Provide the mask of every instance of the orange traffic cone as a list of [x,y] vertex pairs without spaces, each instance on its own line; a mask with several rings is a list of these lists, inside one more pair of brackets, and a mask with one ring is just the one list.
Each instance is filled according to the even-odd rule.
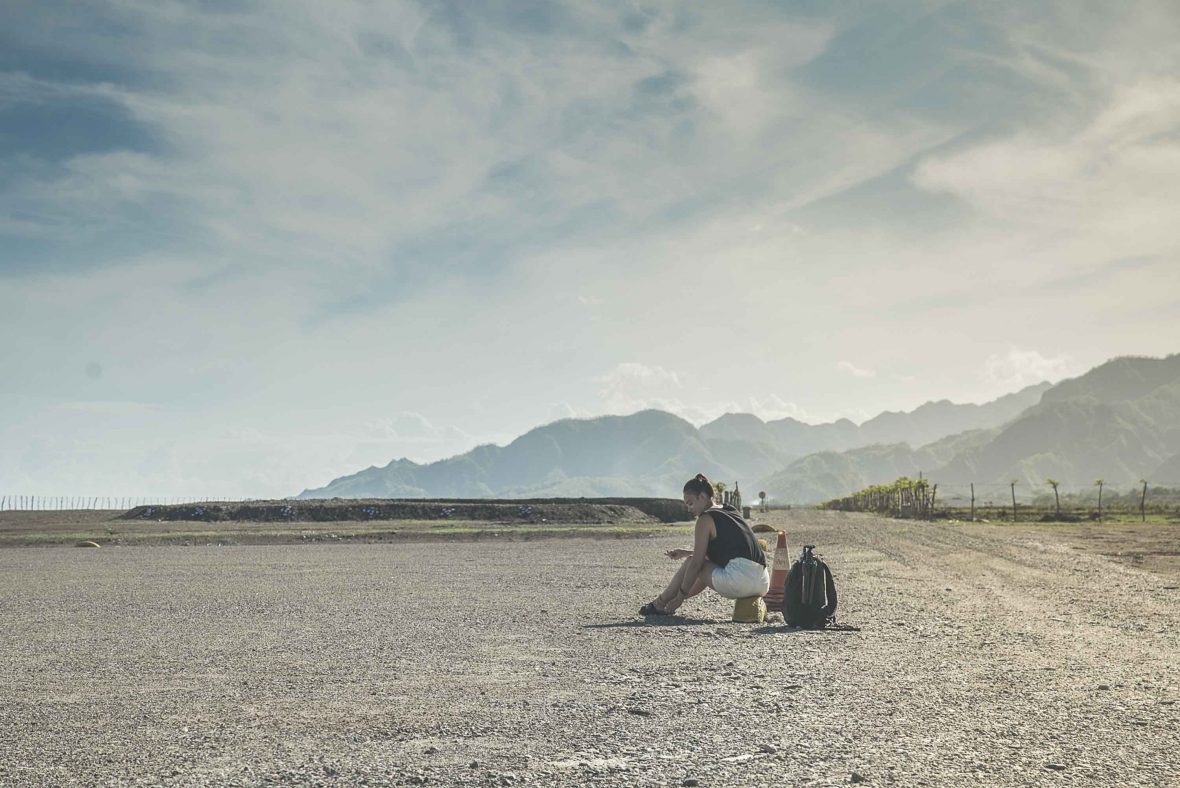
[[781,529],[778,533],[777,544],[775,550],[770,581],[770,589],[764,597],[768,611],[781,611],[784,595],[784,589],[790,565],[790,561],[786,541],[786,534]]

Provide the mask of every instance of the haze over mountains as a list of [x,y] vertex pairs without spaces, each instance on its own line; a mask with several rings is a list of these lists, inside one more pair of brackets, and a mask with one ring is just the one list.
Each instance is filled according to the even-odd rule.
[[1080,484],[1102,477],[1112,485],[1147,478],[1163,484],[1180,478],[1180,354],[1162,358],[1117,358],[1071,380],[1034,385],[982,405],[929,402],[909,413],[886,412],[859,425],[845,419],[813,426],[790,418],[766,422],[751,414],[727,414],[698,428],[674,415],[652,409],[625,416],[562,420],[533,429],[505,446],[484,445],[458,456],[425,465],[402,459],[335,479],[325,487],[305,491],[297,497],[429,497],[674,496],[685,479],[702,470],[714,479],[741,482],[748,498],[765,489],[774,501],[802,504],[832,499],[869,485],[920,472],[940,483],[998,483],[1014,479],[1035,486],[1049,477]]

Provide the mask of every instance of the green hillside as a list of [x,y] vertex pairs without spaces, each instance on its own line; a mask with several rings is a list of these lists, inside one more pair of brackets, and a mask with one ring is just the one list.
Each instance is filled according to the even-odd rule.
[[999,428],[964,433],[915,450],[901,444],[806,456],[757,483],[779,502],[814,503],[922,471],[932,481],[944,484],[998,484],[1016,480],[1027,489],[1042,487],[1048,477],[1081,486],[1101,477],[1111,484],[1128,484],[1143,478],[1167,484],[1180,478],[1180,354],[1162,358],[1118,358],[1045,390],[1039,401]]
[[759,480],[755,486],[764,491],[777,503],[812,503],[831,499],[868,486],[904,476],[916,477],[944,464],[959,452],[985,443],[994,436],[996,430],[975,430],[946,438],[915,450],[905,443],[875,445],[841,452],[820,452],[800,459],[778,472]]

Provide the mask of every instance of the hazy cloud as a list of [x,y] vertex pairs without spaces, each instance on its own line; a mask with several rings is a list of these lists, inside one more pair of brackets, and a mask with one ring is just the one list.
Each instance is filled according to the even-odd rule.
[[676,402],[675,397],[681,388],[680,378],[676,373],[661,366],[626,361],[617,365],[607,373],[595,379],[600,388],[599,395],[606,413],[629,413],[646,408],[657,407],[665,410],[670,403]]
[[1075,373],[1075,366],[1067,355],[1047,357],[1034,350],[1013,348],[1005,355],[990,355],[985,364],[984,376],[986,380],[1012,390],[1045,381],[1056,382]]
[[846,360],[842,360],[837,363],[837,368],[855,377],[862,378],[870,378],[876,375],[875,371],[858,367],[851,362]]
[[571,416],[584,417],[602,413],[628,414],[651,408],[663,410],[677,415],[698,426],[728,413],[741,412],[752,413],[766,420],[790,417],[802,420],[808,416],[800,407],[774,394],[731,400],[712,400],[701,397],[689,400],[690,387],[682,382],[679,374],[660,366],[629,362],[619,364],[608,373],[595,379],[600,386],[601,406],[591,411],[575,411],[567,405]]

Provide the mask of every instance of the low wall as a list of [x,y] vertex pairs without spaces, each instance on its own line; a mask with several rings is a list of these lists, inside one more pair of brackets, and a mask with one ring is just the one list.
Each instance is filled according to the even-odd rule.
[[334,498],[241,502],[210,502],[136,507],[121,515],[121,519],[218,522],[229,521],[279,522],[286,521],[313,522],[381,520],[459,520],[534,523],[606,523],[656,521],[667,523],[686,521],[688,514],[683,502],[673,499],[637,498],[465,499],[348,499]]

